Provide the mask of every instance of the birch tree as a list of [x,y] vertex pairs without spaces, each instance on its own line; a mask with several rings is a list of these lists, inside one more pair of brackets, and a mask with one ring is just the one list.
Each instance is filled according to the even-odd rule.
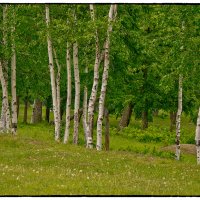
[[11,130],[12,134],[14,134],[15,136],[17,129],[17,103],[16,86],[16,56],[15,39],[15,8],[13,8],[13,23],[11,28],[11,32],[12,50],[11,67],[11,84],[12,102],[11,106],[12,110],[12,117],[11,122],[12,120]]
[[73,45],[73,58],[74,70],[75,86],[75,95],[74,112],[74,128],[73,143],[76,144],[78,143],[78,134],[79,118],[79,114],[80,98],[80,80],[79,75],[78,58],[78,45],[77,40]]
[[55,61],[57,66],[57,70],[56,83],[56,89],[57,105],[58,121],[58,128],[60,131],[61,119],[61,113],[60,115],[61,110],[61,106],[60,91],[60,75],[61,67],[58,61],[58,60],[55,48],[53,49]]
[[110,42],[110,35],[112,31],[112,23],[116,16],[117,12],[117,6],[115,3],[113,6],[113,3],[110,7],[109,13],[108,24],[107,36],[105,44],[105,51],[104,64],[104,68],[103,72],[102,81],[101,92],[99,100],[99,110],[97,124],[97,142],[96,146],[97,150],[101,150],[102,148],[102,124],[103,120],[105,99],[107,86],[108,77],[109,63]]
[[53,52],[52,43],[50,35],[50,29],[49,31],[50,25],[50,20],[49,9],[49,5],[47,4],[45,4],[46,17],[47,33],[47,40],[48,48],[49,66],[50,71],[51,85],[52,94],[53,106],[54,117],[55,129],[55,140],[58,141],[59,141],[60,133],[59,118],[58,114],[57,97],[56,86],[55,79],[55,75],[53,59]]
[[[182,86],[183,76],[180,72],[179,77],[179,81],[178,98],[178,109],[176,119],[176,159],[179,160],[180,160],[180,142],[181,126],[181,121],[182,105]],[[182,31],[182,35],[184,34],[185,24],[184,20],[183,22],[182,20],[182,28],[181,26]],[[181,66],[179,67],[182,67],[184,58],[184,54],[182,54]],[[181,51],[184,50],[184,46],[181,46],[180,49]],[[183,38],[184,40],[184,37]]]
[[[83,118],[82,116],[83,126],[85,138],[86,144],[87,142],[87,104],[88,94],[88,90],[87,85],[84,86],[84,90],[83,105]],[[88,72],[88,66],[86,65],[85,70],[86,75]]]
[[64,139],[64,143],[67,143],[69,138],[70,128],[70,117],[71,101],[71,57],[69,43],[67,43],[66,62],[67,60],[67,94],[66,111],[66,125]]
[[[96,100],[98,88],[99,76],[100,55],[100,51],[99,42],[98,32],[96,28],[95,33],[95,47],[96,51],[94,69],[93,84],[91,94],[89,99],[88,108],[88,114],[87,131],[87,135],[86,133],[87,139],[87,147],[89,148],[93,148],[92,134],[94,115],[94,108]],[[94,5],[92,4],[90,4],[90,10],[91,18],[95,23],[95,16]]]
[[3,99],[2,104],[2,109],[1,124],[0,123],[1,127],[0,127],[4,133],[6,131],[8,132],[10,128],[10,116],[8,110],[9,110],[8,97],[8,93],[6,85],[5,76],[4,78],[2,63],[0,59],[0,79],[2,87],[3,98],[1,99]]
[[197,158],[197,164],[200,164],[200,106],[199,108],[198,117],[197,118],[196,131],[195,138],[196,144]]
[[178,97],[178,109],[176,119],[176,159],[179,160],[180,160],[180,138],[181,128],[180,130],[181,125],[181,121],[182,105],[182,78],[183,80],[182,75],[179,75],[179,82]]
[[[3,97],[1,115],[1,119],[0,128],[4,131],[9,132],[10,128],[10,114],[8,98],[8,63],[5,57],[4,58],[1,63],[1,69],[0,81],[1,81]],[[3,40],[2,42],[4,50],[8,49],[7,48],[7,29],[8,31],[7,22],[7,17],[8,7],[6,3],[3,7]]]

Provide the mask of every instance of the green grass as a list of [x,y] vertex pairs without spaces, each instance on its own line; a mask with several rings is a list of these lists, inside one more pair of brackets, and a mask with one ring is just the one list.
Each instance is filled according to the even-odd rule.
[[[72,145],[71,143],[66,145],[54,142],[53,127],[44,122],[36,125],[23,124],[21,116],[19,117],[18,135],[14,137],[10,135],[0,134],[0,195],[200,195],[200,180],[198,175],[200,172],[200,167],[196,165],[195,155],[182,155],[181,160],[179,161],[174,160],[174,154],[167,152],[162,152],[160,148],[166,145],[170,145],[172,141],[160,141],[160,139],[166,139],[175,137],[175,133],[168,132],[168,119],[155,118],[154,122],[150,124],[150,128],[145,131],[141,131],[138,127],[139,121],[132,120],[130,127],[119,133],[116,132],[117,120],[111,116],[111,145],[110,143],[111,151],[107,152],[104,151],[98,152],[94,149],[90,150],[84,147],[82,128],[80,128],[80,137],[81,141],[79,146]],[[188,123],[188,119],[184,117],[185,122],[182,129],[192,137],[195,126]],[[149,139],[143,141],[146,135],[150,135]],[[183,136],[184,140],[188,138]]]

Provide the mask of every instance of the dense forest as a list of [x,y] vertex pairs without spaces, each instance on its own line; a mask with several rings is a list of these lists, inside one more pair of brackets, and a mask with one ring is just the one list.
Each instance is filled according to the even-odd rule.
[[[149,130],[149,125],[159,116],[164,118],[170,116],[166,134],[172,134],[173,143],[176,147],[175,156],[176,160],[180,160],[181,154],[182,120],[183,116],[196,126],[196,135],[194,131],[191,144],[196,144],[197,163],[200,164],[200,75],[199,71],[200,41],[200,5],[128,4],[0,4],[0,77],[1,85],[0,94],[2,98],[0,104],[1,109],[0,126],[1,135],[5,136],[9,135],[18,136],[21,125],[38,124],[45,120],[48,126],[54,127],[54,140],[60,144],[84,146],[88,149],[109,150],[111,145],[110,134],[117,135],[126,135],[127,130],[136,135],[135,138],[140,137],[143,131]],[[132,120],[139,122],[137,129],[127,129]],[[113,120],[118,121],[113,129],[111,124]],[[21,122],[17,122],[21,112],[23,116]],[[28,109],[31,109],[31,119],[28,118]],[[160,128],[164,126],[161,119]]]

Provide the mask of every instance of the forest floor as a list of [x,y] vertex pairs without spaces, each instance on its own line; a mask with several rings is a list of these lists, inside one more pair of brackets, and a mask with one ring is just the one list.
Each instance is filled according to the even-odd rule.
[[[183,118],[183,122],[182,139],[184,144],[180,162],[174,159],[173,144],[176,133],[167,131],[169,123],[168,116],[159,116],[154,119],[148,130],[143,131],[138,127],[140,122],[133,119],[129,127],[118,133],[116,132],[117,120],[111,116],[111,143],[109,152],[104,151],[98,152],[94,149],[90,150],[85,148],[82,129],[80,131],[80,145],[78,146],[71,144],[66,145],[54,142],[53,131],[53,127],[45,122],[35,125],[19,123],[18,131],[18,135],[14,137],[10,135],[0,135],[0,173],[1,177],[0,182],[0,195],[18,195],[22,196],[26,195],[30,196],[47,195],[165,195],[169,196],[174,195],[200,195],[200,179],[198,175],[200,172],[200,166],[197,166],[195,157],[193,140],[195,128],[194,124],[190,123],[186,117]],[[192,150],[192,152],[184,150],[184,148]]]

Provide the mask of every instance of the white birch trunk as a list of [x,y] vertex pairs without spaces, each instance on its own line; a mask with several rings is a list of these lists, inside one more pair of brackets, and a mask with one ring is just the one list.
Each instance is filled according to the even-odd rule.
[[[6,59],[7,58],[4,58],[2,64],[1,62],[2,77],[1,79],[3,95],[2,102],[1,119],[0,124],[0,128],[4,130],[6,130],[6,132],[9,132],[10,130],[10,113],[8,97],[8,63]],[[7,47],[7,11],[7,4],[3,5],[3,46],[5,50]]]
[[61,102],[60,97],[60,74],[61,68],[59,63],[58,60],[57,56],[56,51],[57,50],[53,49],[55,59],[58,70],[57,71],[56,82],[57,102],[58,119],[58,123],[59,129],[60,131],[61,121],[61,113],[60,115],[61,110],[60,105]]
[[[84,87],[84,91],[83,106],[83,114],[82,118],[83,122],[83,127],[85,138],[86,144],[87,142],[87,103],[88,93],[88,89],[86,85]],[[86,75],[88,72],[88,68],[86,65],[85,70]]]
[[78,45],[76,41],[73,45],[73,56],[74,70],[75,86],[75,95],[74,112],[74,129],[73,142],[74,144],[78,144],[78,134],[79,118],[79,114],[80,98],[80,80],[79,76],[78,59]]
[[197,157],[197,163],[199,166],[200,162],[200,106],[199,109],[197,120],[196,130],[195,139],[196,143]]
[[13,11],[13,20],[14,22],[11,28],[12,46],[12,50],[11,67],[11,84],[12,102],[11,106],[12,108],[12,123],[11,130],[12,134],[16,135],[17,133],[17,103],[16,86],[16,57],[15,40],[15,35],[14,37],[15,31],[15,11]]
[[[2,93],[2,104],[1,111],[0,126],[0,132],[4,132],[5,130],[6,125],[5,110],[4,111],[5,107],[5,102],[4,104],[3,100],[4,102],[3,95]],[[2,92],[3,90],[3,85],[2,87]],[[2,81],[1,82],[2,84]]]
[[176,154],[176,159],[179,160],[180,160],[180,141],[181,125],[181,121],[182,105],[182,78],[183,80],[181,73],[179,76],[179,83],[178,98],[178,109],[176,119],[176,152],[175,156]]
[[[87,131],[87,148],[93,148],[92,133],[93,126],[94,110],[97,94],[99,78],[99,72],[100,58],[100,54],[99,41],[97,29],[96,28],[95,34],[96,50],[96,54],[95,58],[93,82],[92,90],[89,101],[88,108],[88,114]],[[95,21],[95,17],[94,8],[93,4],[90,4],[90,11],[92,20]]]
[[97,124],[97,142],[96,146],[97,150],[101,150],[102,148],[102,125],[104,114],[104,108],[105,100],[107,85],[108,76],[109,64],[109,59],[110,41],[110,35],[112,31],[112,22],[116,15],[116,9],[117,9],[116,5],[112,5],[110,6],[108,24],[107,37],[105,45],[105,52],[104,65],[104,69],[103,73],[102,80],[101,92],[99,100],[99,110]]
[[71,61],[70,48],[68,43],[67,46],[67,51],[66,55],[67,67],[67,94],[66,111],[66,125],[64,139],[64,143],[67,143],[69,139],[70,129],[70,117],[71,101]]
[[[55,140],[58,141],[59,141],[60,137],[60,132],[59,125],[58,121],[59,121],[58,113],[57,102],[57,94],[56,89],[55,76],[53,60],[52,44],[49,30],[47,30],[47,38],[48,48],[49,66],[50,71],[51,85],[52,92],[53,108],[54,117],[55,129]],[[47,29],[49,29],[50,22],[49,9],[49,5],[47,4],[45,4],[46,15],[46,19]]]
[[3,98],[1,99],[3,99],[2,104],[2,116],[0,124],[0,127],[1,131],[5,132],[9,132],[10,130],[10,116],[7,115],[9,112],[6,110],[9,109],[8,98],[8,91],[6,86],[6,82],[4,77],[2,64],[0,60],[0,79],[2,87]]

